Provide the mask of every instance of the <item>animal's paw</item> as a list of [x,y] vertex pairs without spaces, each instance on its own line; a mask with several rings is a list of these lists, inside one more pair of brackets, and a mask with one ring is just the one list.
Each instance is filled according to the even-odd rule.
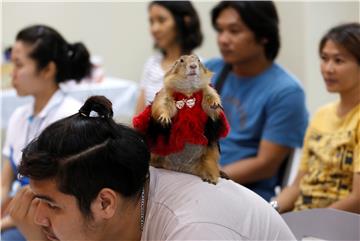
[[205,182],[207,182],[211,184],[216,185],[217,183],[217,179],[216,181],[209,179],[201,179]]
[[171,120],[170,116],[164,113],[162,113],[158,118],[158,122],[160,122],[163,126],[167,126],[170,125],[171,121]]
[[230,178],[224,171],[220,170],[220,177],[225,179],[230,180]]
[[208,182],[208,183],[216,185],[218,181],[219,175],[211,175],[213,174],[206,172],[208,173],[204,173],[200,174],[201,177],[203,181]]
[[157,168],[163,168],[164,166],[164,158],[160,156],[153,154],[152,153],[150,161],[150,165]]
[[208,106],[212,109],[214,109],[221,108],[221,104],[220,99],[214,96],[208,95],[206,99]]

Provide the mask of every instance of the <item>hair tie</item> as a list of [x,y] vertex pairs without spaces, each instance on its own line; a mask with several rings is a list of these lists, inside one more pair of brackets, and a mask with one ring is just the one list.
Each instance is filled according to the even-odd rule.
[[93,110],[91,110],[89,114],[89,117],[96,117],[94,118],[99,117],[103,118],[106,116],[102,115],[99,115],[99,113]]
[[93,110],[92,110],[88,113],[90,114],[87,114],[83,112],[79,111],[80,114],[85,117],[92,118],[111,118],[111,115],[110,114],[106,115],[101,115],[97,112]]
[[25,177],[19,173],[17,175],[17,179],[20,181]]
[[74,53],[74,51],[70,49],[71,50],[68,50],[67,54],[70,59],[73,55]]

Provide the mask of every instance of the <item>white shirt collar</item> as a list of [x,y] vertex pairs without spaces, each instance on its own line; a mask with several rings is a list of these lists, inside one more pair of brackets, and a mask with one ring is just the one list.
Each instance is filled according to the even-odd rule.
[[53,108],[61,103],[62,103],[63,100],[65,96],[65,93],[60,89],[58,89],[51,97],[45,106],[36,117],[41,118],[45,118]]

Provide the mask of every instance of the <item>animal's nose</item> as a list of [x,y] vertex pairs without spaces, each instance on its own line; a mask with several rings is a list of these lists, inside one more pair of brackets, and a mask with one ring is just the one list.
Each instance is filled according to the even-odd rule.
[[195,64],[191,64],[190,67],[192,69],[196,69],[197,67],[197,65]]

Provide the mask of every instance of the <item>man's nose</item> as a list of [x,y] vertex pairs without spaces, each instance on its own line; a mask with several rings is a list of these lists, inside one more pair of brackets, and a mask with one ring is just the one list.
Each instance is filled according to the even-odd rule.
[[40,201],[35,212],[34,219],[34,223],[38,225],[46,227],[50,226],[50,223],[48,218],[46,214],[46,208],[45,206],[46,204],[42,202],[44,201]]
[[218,40],[219,44],[227,44],[229,41],[229,34],[225,31],[223,32],[218,34]]

